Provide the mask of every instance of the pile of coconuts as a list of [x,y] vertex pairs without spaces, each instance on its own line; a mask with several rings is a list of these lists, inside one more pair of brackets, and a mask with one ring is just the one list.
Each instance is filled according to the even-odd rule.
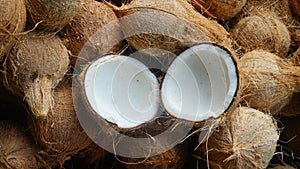
[[[201,168],[228,169],[300,168],[300,134],[299,130],[300,112],[300,0],[112,0],[0,0],[0,131],[0,169],[170,169],[196,169]],[[128,137],[146,142],[125,142]],[[125,145],[126,152],[122,152],[121,145]]]

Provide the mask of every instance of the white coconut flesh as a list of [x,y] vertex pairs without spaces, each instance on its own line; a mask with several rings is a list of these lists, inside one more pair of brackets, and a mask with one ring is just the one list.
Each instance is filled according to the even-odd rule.
[[194,46],[181,53],[173,62],[168,69],[162,84],[161,95],[163,104],[167,112],[174,117],[191,121],[201,121],[213,117],[218,117],[228,109],[234,99],[238,86],[238,76],[235,62],[229,52],[213,44],[199,44],[201,45]]
[[96,114],[108,121],[116,125],[120,128],[133,128],[151,120],[156,116],[159,108],[159,87],[157,79],[146,66],[136,59],[120,55],[108,55],[103,57],[102,57],[91,64],[87,69],[84,80],[84,88],[87,99],[90,105]]

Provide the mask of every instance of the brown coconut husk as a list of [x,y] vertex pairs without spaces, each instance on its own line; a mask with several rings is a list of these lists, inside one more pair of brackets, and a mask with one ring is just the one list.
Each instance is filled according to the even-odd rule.
[[[109,4],[115,11],[118,16],[126,38],[131,46],[138,50],[147,49],[153,49],[144,52],[157,57],[165,56],[161,50],[154,50],[157,49],[162,49],[177,54],[183,50],[188,46],[202,42],[213,42],[231,49],[233,43],[228,32],[220,25],[215,21],[209,20],[196,11],[191,4],[190,4],[185,0],[171,0],[167,1],[155,0],[133,0],[128,5],[124,5],[121,7],[114,6]],[[104,2],[108,4],[105,0]]]
[[26,21],[26,10],[25,5],[23,0],[1,0],[0,3],[0,11],[1,15],[0,22],[0,60],[2,60],[2,58],[9,50],[13,45],[13,39],[17,37],[15,35],[23,31]]
[[291,41],[291,37],[289,31],[285,25],[280,21],[276,14],[271,12],[261,10],[263,11],[258,11],[253,14],[238,21],[232,31],[232,35],[237,42],[242,48],[244,52],[249,52],[253,50],[257,50],[260,49],[274,53],[278,55],[283,58],[286,57],[288,52],[290,48]]
[[187,141],[183,143],[179,144],[173,148],[161,154],[150,157],[143,159],[123,158],[122,159],[122,160],[125,165],[127,169],[158,169],[156,168],[163,169],[181,169],[187,159],[189,152]]
[[37,119],[33,117],[29,119],[29,124],[32,124],[31,132],[35,139],[37,143],[41,146],[42,150],[40,153],[41,155],[49,166],[57,166],[62,167],[65,161],[70,159],[72,155],[73,156],[77,154],[81,151],[91,148],[93,144],[92,140],[88,137],[82,128],[77,118],[73,103],[71,80],[67,79],[60,84],[54,91],[53,95],[54,101],[53,108],[49,112],[46,119]]
[[199,149],[203,154],[203,158],[207,159],[212,168],[233,168],[237,169],[254,168],[266,168],[276,149],[276,143],[279,138],[279,135],[276,123],[271,116],[251,108],[245,107],[239,107],[233,112],[224,115],[217,128],[213,132],[206,142],[200,145]]
[[16,94],[24,98],[33,114],[37,117],[46,117],[53,104],[52,94],[52,90],[59,82],[67,71],[69,66],[69,56],[67,50],[58,37],[50,34],[42,34],[35,31],[19,37],[20,40],[16,42],[16,43],[7,56],[4,63],[4,82],[6,87]]
[[292,97],[290,102],[280,111],[280,115],[283,116],[291,116],[300,115],[300,93],[294,93],[293,97]]
[[82,6],[80,12],[75,16],[70,24],[68,24],[63,32],[67,41],[68,39],[67,47],[75,57],[71,58],[71,65],[75,67],[77,56],[80,64],[93,60],[96,56],[114,52],[118,50],[118,44],[122,39],[122,35],[120,26],[118,22],[117,17],[111,8],[101,2],[93,1],[85,1]]
[[42,28],[48,30],[59,30],[69,23],[72,19],[79,11],[82,4],[82,0],[50,0],[52,1],[46,0],[27,0],[25,1],[26,7],[29,12],[30,21],[31,21],[33,25],[38,24]]
[[216,18],[218,20],[229,20],[240,12],[246,3],[248,1],[244,0],[199,0],[191,0],[191,4],[201,13],[202,13],[207,16],[210,17]]
[[39,158],[37,149],[34,147],[34,143],[30,137],[26,135],[19,125],[13,122],[9,121],[0,121],[0,168],[3,169],[38,169],[42,166],[40,162],[41,162]]
[[289,61],[285,59],[282,59],[274,54],[268,52],[262,51],[253,51],[245,54],[240,60],[240,66],[239,73],[240,71],[242,90],[242,98],[244,105],[246,105],[257,109],[261,111],[266,112],[273,114],[277,114],[282,108],[288,104],[294,92],[299,89],[299,77],[300,68],[294,65]]
[[297,17],[299,17],[300,19],[300,1],[298,0],[290,0],[290,4],[295,15],[296,13]]
[[290,59],[295,65],[300,66],[300,45],[299,48],[293,53],[291,58]]

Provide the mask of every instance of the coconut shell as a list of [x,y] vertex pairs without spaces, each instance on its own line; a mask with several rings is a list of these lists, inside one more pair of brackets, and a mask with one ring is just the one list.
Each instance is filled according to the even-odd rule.
[[15,124],[14,122],[8,121],[0,121],[0,134],[1,132],[0,139],[0,168],[3,169],[39,169],[41,166],[41,164],[38,157],[38,152],[34,146],[34,143],[31,138],[26,135],[19,125]]
[[263,51],[253,51],[245,54],[240,60],[240,71],[242,90],[242,97],[244,105],[246,105],[257,109],[261,111],[268,112],[272,114],[278,113],[282,108],[288,104],[293,94],[298,88],[299,73],[300,71],[299,67],[295,66],[290,62],[279,57],[271,53]]
[[33,26],[38,23],[41,28],[48,30],[59,30],[69,23],[72,19],[79,11],[81,6],[82,0],[50,0],[52,1],[46,0],[25,0],[26,7],[29,12],[30,20],[32,22]]
[[290,47],[291,41],[290,33],[287,28],[279,19],[275,14],[267,11],[259,11],[254,14],[249,16],[242,19],[237,23],[232,31],[232,35],[245,52],[251,52],[249,51],[260,49],[274,53],[278,55],[283,58],[286,57]]
[[246,4],[247,0],[202,0],[191,0],[191,4],[201,13],[204,13],[204,15],[209,16],[211,16],[217,19],[218,20],[226,20],[230,19],[236,15],[241,11],[245,4]]
[[147,159],[138,159],[122,158],[122,160],[124,160],[125,165],[127,169],[158,169],[156,168],[163,169],[181,169],[187,159],[188,153],[188,144],[186,143],[181,143],[183,144],[179,144],[173,148],[161,154],[146,158]]
[[80,62],[85,62],[93,60],[97,56],[117,51],[118,47],[118,43],[122,40],[122,35],[120,26],[116,16],[113,10],[106,5],[101,2],[93,1],[85,1],[82,6],[80,11],[73,19],[71,23],[67,25],[64,31],[65,37],[68,41],[68,44],[66,45],[75,57],[71,59],[71,65],[75,67],[76,60],[78,56]]
[[199,149],[203,154],[203,158],[207,158],[212,168],[232,168],[239,169],[266,168],[274,153],[275,152],[279,135],[276,124],[270,115],[261,112],[251,108],[245,107],[239,107],[234,112],[226,114],[212,134],[205,143],[201,144]]
[[0,15],[1,13],[0,22],[0,61],[2,58],[9,50],[13,45],[13,38],[16,38],[15,35],[23,31],[26,21],[26,10],[25,5],[23,0],[1,0],[0,3]]
[[52,96],[52,90],[59,82],[67,71],[69,66],[69,58],[67,50],[58,37],[50,34],[41,34],[38,32],[32,32],[21,37],[8,54],[4,64],[5,86],[14,93],[23,97],[28,104],[30,111],[37,117],[46,117],[49,110],[51,109],[53,101]]
[[29,119],[29,124],[33,124],[31,130],[35,140],[41,146],[43,151],[41,154],[47,163],[51,166],[62,166],[66,160],[70,159],[70,157],[75,155],[81,151],[86,149],[90,147],[93,142],[89,138],[81,127],[76,115],[73,103],[72,88],[70,80],[66,80],[61,83],[54,91],[53,95],[54,101],[53,108],[49,112],[46,119],[37,119],[33,117]]
[[126,38],[131,46],[138,50],[147,49],[149,50],[144,52],[156,57],[166,56],[168,52],[163,53],[162,51],[156,49],[162,49],[177,54],[183,50],[188,46],[202,42],[214,42],[225,47],[232,48],[232,40],[228,32],[220,25],[215,21],[209,20],[196,11],[191,4],[190,4],[185,0],[171,0],[167,1],[155,0],[133,0],[128,5],[124,5],[120,8],[110,5],[115,11],[118,16]]

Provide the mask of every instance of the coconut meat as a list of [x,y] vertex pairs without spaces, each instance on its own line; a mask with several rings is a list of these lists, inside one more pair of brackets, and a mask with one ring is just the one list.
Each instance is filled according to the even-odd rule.
[[235,62],[229,52],[218,46],[213,44],[202,44],[191,47],[182,53],[173,61],[168,70],[162,84],[161,93],[162,101],[167,112],[174,117],[191,121],[201,121],[211,117],[217,117],[226,111],[232,102],[236,93],[238,86],[238,76]]
[[159,105],[159,97],[158,82],[155,76],[146,66],[136,59],[120,55],[109,55],[102,57],[91,64],[86,72],[84,82],[84,87],[87,99],[90,105],[96,114],[121,128],[130,128],[135,127],[149,121],[155,117],[158,111]]

